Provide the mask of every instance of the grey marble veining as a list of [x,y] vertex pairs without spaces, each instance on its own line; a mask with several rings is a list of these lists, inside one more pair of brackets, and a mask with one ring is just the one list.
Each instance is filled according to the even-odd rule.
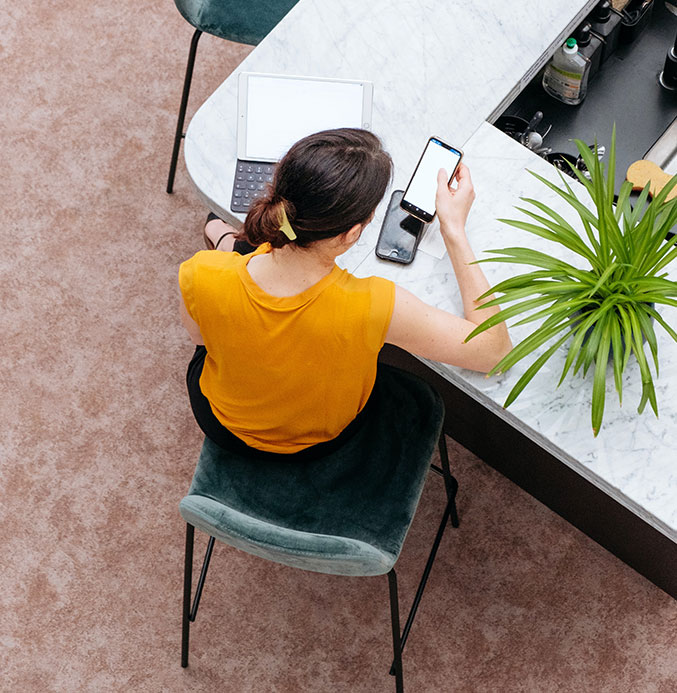
[[375,82],[372,129],[380,136],[397,165],[395,183],[401,187],[412,170],[427,138],[433,133],[459,146],[472,134],[538,59],[594,0],[521,0],[517,4],[493,0],[481,4],[473,0],[387,0],[327,2],[323,0],[301,0],[273,31],[199,109],[187,129],[184,151],[189,175],[213,211],[235,222],[244,218],[229,211],[235,160],[237,85],[237,72],[250,71],[366,79]]
[[[501,408],[508,392],[534,358],[525,359],[504,375],[487,379],[483,375],[441,364],[427,362],[432,368],[517,428],[671,539],[677,542],[677,469],[675,463],[677,437],[677,344],[657,325],[661,375],[655,381],[660,417],[656,418],[648,405],[641,416],[636,411],[641,395],[641,378],[634,358],[629,364],[623,379],[623,407],[619,405],[610,369],[608,373],[604,422],[598,438],[593,437],[590,419],[592,372],[586,377],[571,375],[556,389],[566,354],[565,346],[557,352],[508,409]],[[555,244],[497,222],[496,218],[525,218],[513,207],[521,204],[519,196],[537,197],[560,213],[578,229],[577,215],[555,194],[528,173],[527,168],[558,182],[556,169],[488,124],[484,124],[466,144],[466,158],[478,196],[468,219],[467,233],[478,258],[486,257],[485,250],[523,244],[584,266],[584,262]],[[371,252],[357,265],[350,268],[357,276],[379,275],[393,280],[431,304],[462,315],[462,304],[449,259],[436,259],[421,253],[406,268],[380,260]],[[526,270],[523,266],[491,263],[482,265],[491,284]],[[677,327],[677,309],[664,306],[656,307],[670,324]],[[534,327],[527,325],[510,329],[515,344],[529,334]],[[677,267],[672,266],[670,275],[677,279]]]

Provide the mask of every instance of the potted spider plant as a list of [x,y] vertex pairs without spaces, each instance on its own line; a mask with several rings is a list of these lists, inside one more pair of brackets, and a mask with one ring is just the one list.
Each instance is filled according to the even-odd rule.
[[[670,229],[677,223],[677,198],[665,202],[669,192],[677,183],[677,175],[649,202],[649,184],[642,191],[633,207],[630,202],[631,183],[624,181],[616,201],[614,194],[615,132],[614,126],[607,168],[585,142],[574,140],[588,171],[589,178],[572,165],[572,171],[584,187],[576,192],[560,173],[563,188],[531,171],[536,178],[567,202],[580,218],[581,233],[556,212],[537,199],[519,198],[530,207],[515,207],[530,220],[499,219],[504,223],[558,244],[577,256],[573,264],[532,248],[516,247],[487,251],[495,256],[477,262],[505,262],[528,266],[535,269],[500,282],[479,298],[483,299],[495,292],[498,296],[483,306],[506,306],[471,332],[466,341],[498,323],[526,313],[515,325],[537,322],[536,329],[512,349],[489,373],[504,372],[526,357],[536,356],[509,393],[504,406],[509,406],[550,358],[568,341],[568,349],[558,387],[570,372],[585,374],[594,367],[591,414],[593,434],[597,437],[602,423],[605,401],[607,370],[611,361],[616,391],[622,403],[622,376],[633,353],[637,361],[642,381],[642,393],[637,412],[642,413],[648,401],[657,417],[658,411],[650,359],[658,376],[659,361],[654,323],[659,323],[676,342],[677,334],[656,309],[656,304],[677,306],[677,283],[667,278],[666,266],[677,256],[677,235],[668,238]],[[592,208],[581,201],[580,194],[586,192],[591,197]],[[647,343],[651,357],[644,351]]]

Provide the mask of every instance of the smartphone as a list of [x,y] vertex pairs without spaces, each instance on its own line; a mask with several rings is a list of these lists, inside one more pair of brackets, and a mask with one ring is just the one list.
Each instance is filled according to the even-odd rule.
[[424,223],[405,212],[400,205],[404,192],[396,189],[392,194],[380,232],[375,251],[378,257],[396,262],[407,264],[413,260],[424,228]]
[[449,174],[449,183],[453,178],[464,153],[460,149],[450,146],[437,137],[431,137],[428,141],[404,194],[401,204],[402,209],[425,223],[431,222],[435,215],[435,200],[437,188],[437,175],[440,168],[444,168]]

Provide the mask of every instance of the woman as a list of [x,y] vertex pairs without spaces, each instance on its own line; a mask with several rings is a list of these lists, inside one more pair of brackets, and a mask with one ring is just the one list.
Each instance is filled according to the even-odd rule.
[[[463,227],[475,196],[468,168],[459,166],[455,191],[447,185],[448,173],[439,171],[436,206],[443,238],[457,278],[464,305],[463,318],[428,305],[403,288],[379,277],[359,279],[335,265],[336,258],[356,243],[390,184],[392,162],[375,135],[365,130],[341,129],[316,133],[296,143],[279,163],[269,197],[255,201],[240,234],[219,219],[209,221],[204,229],[208,245],[218,250],[201,251],[180,266],[181,318],[197,348],[188,372],[188,387],[195,416],[204,433],[226,449],[314,457],[340,443],[362,419],[376,378],[378,352],[386,341],[425,358],[485,372],[509,351],[512,345],[503,322],[465,344],[464,339],[474,327],[499,309],[493,307],[478,312],[476,298],[490,288],[469,246]],[[241,249],[244,239],[254,253],[223,252]]]

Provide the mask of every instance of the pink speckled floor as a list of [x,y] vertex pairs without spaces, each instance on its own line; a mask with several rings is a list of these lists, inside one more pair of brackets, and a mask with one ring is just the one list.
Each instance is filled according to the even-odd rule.
[[[180,163],[174,196],[164,194],[176,112],[191,31],[169,0],[105,3],[28,1],[8,4],[0,13],[0,49],[2,134],[0,331],[3,347],[0,447],[0,609],[0,690],[14,693],[138,691],[372,693],[392,690],[386,578],[350,579],[304,573],[264,562],[218,545],[192,637],[190,668],[179,667],[182,567],[184,526],[176,507],[188,486],[201,440],[190,415],[182,378],[191,350],[177,317],[176,274],[178,263],[200,247],[204,213]],[[446,535],[404,657],[408,692],[671,692],[677,689],[677,606],[674,601],[460,447],[453,446],[462,528]],[[444,500],[438,477],[430,479],[399,564],[402,597],[409,604]],[[251,49],[205,36],[201,41],[189,115]]]

